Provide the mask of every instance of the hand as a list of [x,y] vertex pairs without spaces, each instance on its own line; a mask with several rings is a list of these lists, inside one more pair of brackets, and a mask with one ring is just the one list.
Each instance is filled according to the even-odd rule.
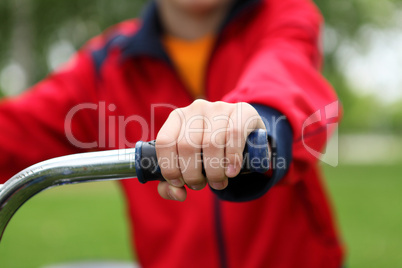
[[[209,102],[204,100],[196,100],[189,106],[175,110],[171,113],[159,132],[156,139],[156,151],[161,172],[166,181],[158,184],[158,191],[161,197],[172,200],[185,201],[187,193],[184,184],[194,190],[201,190],[208,184],[216,190],[221,190],[227,187],[229,178],[237,176],[240,172],[243,152],[248,134],[256,129],[265,129],[264,124],[257,112],[250,104],[242,103]],[[202,160],[206,176],[202,172]]]

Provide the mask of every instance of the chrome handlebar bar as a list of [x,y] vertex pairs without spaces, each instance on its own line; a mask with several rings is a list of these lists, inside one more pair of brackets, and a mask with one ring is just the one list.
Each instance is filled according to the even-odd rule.
[[135,160],[135,149],[120,149],[107,151],[84,153],[65,156],[52,159],[36,164],[20,172],[7,181],[6,183],[0,186],[0,240],[8,223],[17,210],[29,199],[41,191],[57,186],[68,184],[72,184],[95,181],[113,180],[136,177]]
[[[36,194],[46,189],[56,186],[94,181],[113,180],[138,177],[139,182],[143,183],[156,180],[164,180],[158,162],[155,146],[155,141],[145,142],[139,141],[134,148],[76,154],[51,159],[34,165],[18,173],[0,187],[0,240],[9,221],[15,213],[25,202]],[[264,173],[268,171],[270,162],[267,134],[265,130],[260,129],[254,131],[249,134],[243,153],[242,174],[253,172]]]

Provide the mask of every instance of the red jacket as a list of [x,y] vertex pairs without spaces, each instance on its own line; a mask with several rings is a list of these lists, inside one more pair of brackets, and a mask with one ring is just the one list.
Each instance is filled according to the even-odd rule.
[[[322,17],[310,0],[274,0],[258,1],[237,1],[221,30],[218,40],[209,64],[205,82],[206,98],[211,101],[248,102],[269,107],[285,115],[292,129],[292,162],[284,177],[262,197],[248,202],[223,202],[209,189],[190,192],[186,201],[182,203],[164,200],[158,196],[155,183],[139,184],[135,179],[121,181],[128,203],[129,217],[135,229],[132,239],[135,244],[139,261],[143,267],[212,267],[341,268],[343,259],[342,248],[323,186],[315,152],[321,151],[327,140],[327,121],[319,117],[326,112],[328,118],[337,96],[319,73],[321,58],[319,48],[319,34]],[[159,40],[160,27],[155,5],[151,4],[143,20],[131,20],[120,24],[90,42],[65,66],[19,97],[3,100],[0,106],[0,174],[3,181],[29,165],[52,157],[96,149],[111,149],[133,146],[136,141],[153,139],[173,108],[189,105],[193,100],[178,78]],[[159,104],[170,104],[171,108]],[[282,141],[278,135],[278,145]]]

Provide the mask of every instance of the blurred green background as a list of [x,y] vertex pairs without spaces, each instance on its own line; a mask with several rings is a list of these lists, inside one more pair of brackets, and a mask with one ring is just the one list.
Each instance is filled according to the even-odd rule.
[[[400,192],[402,188],[402,71],[402,0],[315,0],[316,4],[323,12],[326,22],[323,32],[323,50],[325,55],[324,74],[338,92],[344,109],[344,117],[339,129],[339,133],[326,150],[326,161],[322,164],[348,252],[348,267],[402,267],[402,200]],[[71,186],[50,190],[36,197],[22,208],[11,222],[0,246],[0,267],[41,267],[48,264],[79,260],[96,260],[103,259],[126,260],[136,259],[131,254],[123,200],[116,182]],[[44,77],[64,62],[91,37],[117,22],[137,16],[146,1],[132,0],[0,0],[0,95],[5,96],[16,95]]]

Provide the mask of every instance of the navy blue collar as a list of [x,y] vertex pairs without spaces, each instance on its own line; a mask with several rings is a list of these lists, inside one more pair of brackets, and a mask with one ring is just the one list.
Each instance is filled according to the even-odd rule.
[[142,18],[142,24],[140,28],[135,35],[130,38],[123,49],[123,58],[145,55],[167,60],[169,59],[165,51],[162,43],[160,38],[162,34],[162,27],[160,19],[157,8],[157,5],[155,1],[152,1],[147,7],[144,12]]
[[[129,38],[122,49],[124,59],[137,56],[150,56],[156,58],[162,59],[168,62],[170,61],[161,41],[161,37],[163,29],[162,28],[157,6],[156,1],[152,1],[146,8],[142,18],[142,24],[140,28],[136,33],[136,34]],[[219,30],[222,32],[225,27],[238,15],[246,8],[259,2],[262,0],[236,0],[233,6],[228,14]]]

